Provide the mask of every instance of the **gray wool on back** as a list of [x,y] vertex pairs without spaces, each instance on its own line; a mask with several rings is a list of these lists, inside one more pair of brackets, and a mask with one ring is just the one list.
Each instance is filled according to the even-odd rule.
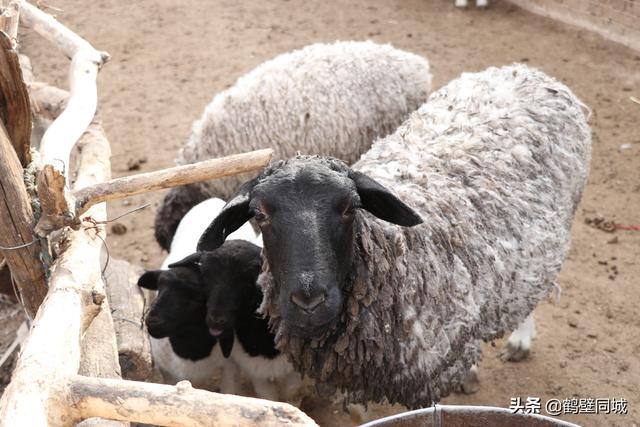
[[[274,159],[288,158],[298,153],[330,155],[351,164],[370,147],[373,141],[392,132],[416,109],[427,99],[432,84],[428,63],[423,57],[387,46],[368,42],[339,42],[331,44],[313,44],[302,49],[280,55],[262,64],[238,80],[234,86],[216,96],[206,108],[201,118],[194,123],[190,139],[178,154],[177,164],[186,164],[211,158],[263,148],[274,148]],[[203,183],[211,194],[227,199],[248,179],[246,174]]]
[[[375,139],[390,134],[415,110],[426,100],[431,88],[431,78],[428,61],[421,56],[369,41],[363,42],[348,41],[329,44],[313,44],[302,49],[280,55],[262,64],[238,80],[234,86],[218,94],[206,108],[201,118],[194,123],[189,141],[178,153],[177,164],[184,164],[264,148],[275,149],[274,159],[290,158],[300,152],[333,156],[351,164],[367,150]],[[161,206],[156,218],[156,238],[162,246],[168,246],[178,221],[188,211],[188,197],[178,194],[187,191],[180,187],[171,191]],[[190,193],[219,197],[227,200],[241,184],[257,174],[242,174],[226,178],[195,184],[200,190],[191,189]],[[194,200],[193,206],[203,199]]]
[[[352,167],[379,181],[420,213],[425,223],[408,229],[381,221],[364,210],[357,213],[356,259],[342,315],[335,326],[320,339],[306,340],[290,336],[280,319],[276,289],[267,265],[259,280],[265,294],[261,311],[271,317],[279,349],[287,353],[297,369],[329,387],[345,389],[355,401],[380,401],[385,398],[413,408],[432,404],[448,394],[463,379],[471,365],[480,359],[480,340],[492,340],[515,328],[552,289],[569,246],[571,222],[587,179],[591,153],[591,137],[581,103],[565,85],[539,71],[517,64],[462,76],[436,92],[394,134],[378,142]],[[289,162],[322,161],[308,157],[294,159]]]

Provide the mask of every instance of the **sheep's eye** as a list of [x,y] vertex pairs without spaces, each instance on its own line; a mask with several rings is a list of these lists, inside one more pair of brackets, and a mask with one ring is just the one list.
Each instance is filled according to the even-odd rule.
[[355,213],[355,208],[353,204],[348,204],[344,209],[342,213],[342,216],[345,218],[351,218]]
[[267,219],[267,215],[264,213],[258,210],[257,209],[254,213],[254,219],[258,222],[265,222]]

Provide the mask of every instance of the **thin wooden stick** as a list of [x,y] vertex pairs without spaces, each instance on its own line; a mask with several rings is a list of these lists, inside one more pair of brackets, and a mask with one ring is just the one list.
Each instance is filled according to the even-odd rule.
[[71,405],[82,418],[97,416],[110,419],[125,420],[164,426],[190,426],[197,427],[220,426],[252,426],[276,427],[285,426],[316,426],[315,422],[301,411],[289,404],[239,396],[214,393],[192,388],[188,381],[182,381],[175,386],[122,380],[99,379],[79,376],[75,376],[69,383]]
[[73,193],[76,199],[76,215],[80,215],[89,207],[97,203],[143,193],[211,179],[219,178],[244,172],[257,170],[268,164],[273,153],[270,148],[241,154],[234,155],[176,167],[115,179],[78,190]]

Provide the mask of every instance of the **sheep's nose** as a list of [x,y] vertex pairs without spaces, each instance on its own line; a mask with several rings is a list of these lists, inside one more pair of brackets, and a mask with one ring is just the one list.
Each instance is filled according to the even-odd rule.
[[290,294],[290,298],[293,304],[294,304],[306,312],[309,313],[313,312],[316,308],[324,302],[326,298],[326,292],[321,292],[317,294],[312,294],[302,291],[295,291]]
[[210,313],[209,313],[206,318],[206,322],[209,327],[212,328],[217,328],[222,329],[226,328],[228,323],[229,323],[226,317],[222,315],[214,315]]

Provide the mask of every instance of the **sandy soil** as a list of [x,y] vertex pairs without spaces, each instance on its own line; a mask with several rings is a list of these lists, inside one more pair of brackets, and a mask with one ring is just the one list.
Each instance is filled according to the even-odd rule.
[[[444,403],[509,406],[510,397],[571,398],[626,398],[629,415],[565,415],[560,418],[587,426],[640,426],[640,321],[636,315],[640,297],[640,231],[605,232],[584,222],[600,216],[623,224],[640,224],[640,106],[630,101],[631,94],[640,97],[640,54],[584,31],[524,12],[504,1],[495,1],[487,11],[454,9],[453,1],[437,0],[306,1],[278,0],[263,2],[222,0],[177,2],[170,0],[109,1],[77,2],[66,0],[51,0],[59,19],[113,57],[100,74],[99,89],[104,124],[113,149],[113,173],[117,176],[171,166],[176,151],[187,139],[191,124],[215,94],[234,83],[235,79],[276,54],[319,41],[372,39],[427,56],[432,64],[435,89],[461,73],[522,60],[564,81],[593,111],[591,122],[594,134],[592,173],[573,229],[573,246],[559,280],[563,295],[558,304],[543,304],[536,312],[538,334],[530,359],[520,363],[503,363],[496,357],[502,342],[487,347],[481,367],[481,390],[472,396],[452,395]],[[111,217],[148,202],[154,207],[120,219],[128,231],[123,235],[109,235],[111,254],[148,267],[157,267],[164,256],[153,239],[153,214],[163,193],[152,193],[109,205]],[[38,78],[66,88],[67,61],[34,35],[24,31],[23,48],[31,56]],[[313,404],[306,410],[323,425],[345,425],[347,421],[337,409]],[[375,406],[377,416],[403,409]]]

